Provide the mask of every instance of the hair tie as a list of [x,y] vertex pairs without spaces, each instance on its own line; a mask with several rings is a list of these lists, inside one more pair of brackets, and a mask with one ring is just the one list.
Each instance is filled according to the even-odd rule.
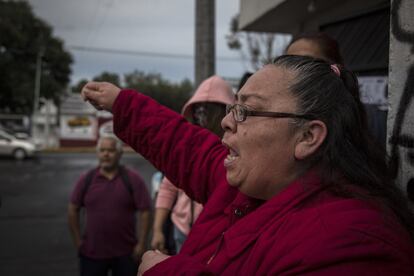
[[337,64],[331,64],[330,66],[333,72],[339,77],[340,77],[341,73],[339,68]]

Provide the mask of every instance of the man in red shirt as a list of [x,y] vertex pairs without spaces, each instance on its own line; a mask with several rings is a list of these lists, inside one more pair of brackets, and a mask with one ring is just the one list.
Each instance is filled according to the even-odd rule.
[[[149,223],[150,198],[144,182],[137,172],[120,166],[120,159],[122,155],[122,142],[114,136],[104,136],[98,142],[97,149],[99,162],[99,166],[80,177],[73,190],[68,208],[68,221],[71,233],[80,258],[80,275],[107,275],[111,269],[113,275],[136,275],[138,263],[144,251],[148,233]],[[82,237],[80,229],[80,218],[79,214],[82,207],[86,209],[86,224]],[[136,230],[136,213],[138,209],[139,232]],[[137,231],[140,236],[136,236]]]

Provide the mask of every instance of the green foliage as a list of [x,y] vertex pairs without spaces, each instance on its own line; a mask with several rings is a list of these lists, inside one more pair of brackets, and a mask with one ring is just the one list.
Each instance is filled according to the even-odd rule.
[[77,84],[71,87],[72,92],[75,93],[80,93],[82,89],[86,84],[89,81],[86,79],[81,79]]
[[[124,79],[125,87],[131,88],[139,91],[151,97],[160,103],[174,110],[179,113],[181,112],[181,108],[190,97],[193,90],[193,84],[187,79],[186,79],[179,83],[172,83],[162,78],[161,74],[151,73],[146,73],[136,70],[132,72],[125,74]],[[104,81],[112,83],[119,87],[123,86],[121,83],[120,78],[118,74],[105,71],[93,78],[94,81]],[[73,93],[79,93],[83,87],[88,81],[87,79],[81,79],[78,83],[71,88]]]
[[118,75],[119,74],[104,71],[99,75],[93,78],[94,81],[104,81],[109,82],[119,87],[120,85],[120,79]]
[[[100,74],[94,77],[93,80],[94,81],[98,81],[103,82],[101,81],[109,82],[119,87],[121,86],[120,83],[120,78],[118,74],[104,71]],[[77,84],[71,87],[72,92],[75,93],[80,93],[82,89],[84,86],[88,81],[87,79],[80,79]]]
[[131,73],[125,75],[125,85],[126,87],[135,89],[151,97],[160,103],[174,110],[179,113],[181,112],[181,108],[190,97],[193,90],[193,85],[187,78],[178,84],[172,83],[162,78],[161,74],[152,73],[146,74],[141,71],[136,70]]
[[70,54],[64,50],[63,42],[52,35],[52,28],[45,22],[34,15],[31,8],[27,2],[21,1],[8,1],[0,0],[0,112],[20,113],[27,114],[32,112],[33,105],[37,55],[43,51],[40,96],[45,98],[53,99],[57,104],[69,81],[69,77],[71,73],[70,66],[72,62],[72,58]]

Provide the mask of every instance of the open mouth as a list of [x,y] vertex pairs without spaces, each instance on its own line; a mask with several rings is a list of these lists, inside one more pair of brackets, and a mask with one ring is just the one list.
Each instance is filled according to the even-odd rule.
[[239,156],[238,152],[232,148],[227,144],[224,142],[223,141],[223,145],[227,148],[229,152],[224,161],[224,165],[225,167],[229,167],[231,165],[236,161]]

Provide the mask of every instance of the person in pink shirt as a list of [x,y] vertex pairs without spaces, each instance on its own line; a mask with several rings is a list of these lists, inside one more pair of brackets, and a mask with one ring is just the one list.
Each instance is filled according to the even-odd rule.
[[345,68],[309,57],[286,55],[277,58],[252,75],[236,96],[236,104],[227,106],[227,114],[221,122],[225,133],[221,139],[207,130],[188,123],[184,118],[137,91],[119,88],[109,83],[88,83],[82,90],[82,96],[97,108],[111,111],[114,116],[114,131],[116,135],[149,160],[176,185],[204,206],[179,254],[170,256],[156,250],[149,250],[143,255],[138,275],[368,275],[414,275],[414,218],[401,192],[390,177],[386,157],[369,136],[364,111],[358,96],[358,87],[354,73]]
[[[153,237],[151,243],[152,249],[157,249],[166,253],[165,247],[166,239],[163,232],[163,226],[171,211],[171,219],[174,225],[174,234],[175,248],[176,252],[180,251],[182,245],[190,231],[191,227],[194,223],[202,209],[202,205],[190,199],[183,190],[179,189],[175,186],[165,177],[161,183],[158,193],[155,206],[155,214],[153,226]],[[184,106],[181,113],[191,122],[197,125],[205,128],[211,131],[220,137],[223,135],[223,130],[220,125],[220,123],[225,114],[225,105],[234,103],[234,93],[228,83],[219,76],[212,76],[202,82],[190,100]]]

